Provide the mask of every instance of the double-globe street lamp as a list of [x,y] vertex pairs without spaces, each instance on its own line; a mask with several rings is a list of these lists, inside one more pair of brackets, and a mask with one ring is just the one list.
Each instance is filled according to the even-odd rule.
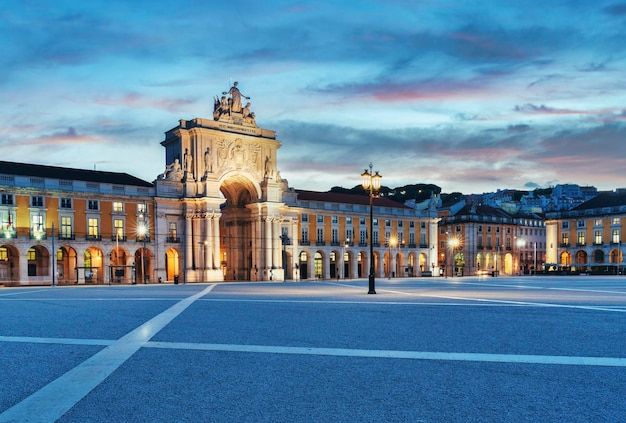
[[369,172],[366,168],[362,176],[362,187],[367,191],[369,191],[370,207],[369,235],[370,255],[369,289],[367,294],[376,294],[375,289],[375,274],[373,244],[373,198],[379,198],[379,190],[381,186],[382,177],[377,170],[374,174],[373,171],[373,165],[370,161],[369,168]]

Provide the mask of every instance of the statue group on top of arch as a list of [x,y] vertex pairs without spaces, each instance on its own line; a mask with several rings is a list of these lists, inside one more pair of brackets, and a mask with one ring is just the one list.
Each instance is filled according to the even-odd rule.
[[[237,114],[243,119],[243,121],[254,126],[257,126],[255,120],[255,114],[250,109],[251,104],[249,102],[244,106],[242,108],[242,98],[248,100],[251,98],[242,94],[238,87],[238,82],[235,82],[228,92],[223,92],[221,99],[214,97],[214,113],[213,111],[214,120],[218,121],[223,117],[232,117]],[[230,94],[229,98],[225,97]]]

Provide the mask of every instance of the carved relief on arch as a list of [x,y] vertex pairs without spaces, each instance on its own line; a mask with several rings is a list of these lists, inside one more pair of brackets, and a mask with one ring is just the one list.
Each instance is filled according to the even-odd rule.
[[217,154],[218,162],[217,166],[220,173],[236,170],[238,171],[243,170],[255,175],[259,173],[260,154],[261,148],[260,144],[245,142],[239,138],[234,140],[229,140],[223,139],[217,142]]

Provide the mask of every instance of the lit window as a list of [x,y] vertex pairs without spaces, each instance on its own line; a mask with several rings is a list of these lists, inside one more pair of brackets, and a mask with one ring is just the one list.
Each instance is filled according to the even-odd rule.
[[121,219],[115,219],[114,222],[114,236],[116,240],[123,240],[124,238],[124,221]]
[[578,232],[578,242],[577,240],[578,245],[584,245],[585,243],[585,233],[583,232]]
[[72,239],[72,218],[68,216],[62,216],[61,219],[61,229],[60,234],[59,234],[62,239]]
[[620,230],[618,229],[613,229],[612,232],[612,243],[616,244],[620,242]]
[[123,212],[123,203],[121,202],[113,202],[113,212],[115,212],[119,213]]
[[98,219],[96,218],[89,218],[88,221],[88,237],[91,238],[98,238],[99,234],[99,228]]
[[141,203],[137,205],[137,210],[139,214],[145,214],[148,212],[147,205],[146,203]]

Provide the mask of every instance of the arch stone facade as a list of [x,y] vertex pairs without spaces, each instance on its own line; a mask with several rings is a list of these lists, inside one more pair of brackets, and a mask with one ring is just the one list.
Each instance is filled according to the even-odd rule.
[[185,281],[270,280],[280,281],[292,276],[285,271],[292,266],[286,262],[297,256],[297,243],[293,232],[297,229],[297,216],[289,211],[282,198],[289,193],[288,182],[281,178],[277,165],[277,152],[281,144],[274,131],[259,128],[254,121],[242,119],[235,113],[221,114],[217,120],[197,118],[189,121],[181,120],[178,125],[167,132],[161,144],[165,149],[166,171],[155,180],[156,196],[156,233],[161,235],[158,241],[167,249],[173,241],[179,241],[181,254],[180,272]]

